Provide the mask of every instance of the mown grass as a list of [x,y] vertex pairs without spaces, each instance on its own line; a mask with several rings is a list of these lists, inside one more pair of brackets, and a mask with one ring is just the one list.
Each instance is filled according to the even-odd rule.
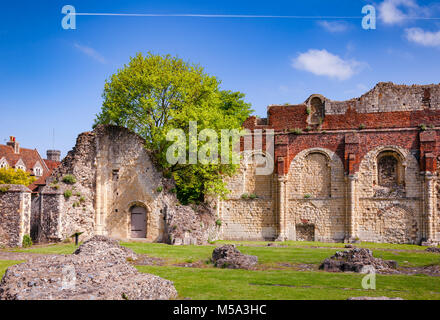
[[[306,264],[319,264],[326,258],[331,256],[337,251],[342,249],[330,248],[295,247],[291,246],[283,247],[250,246],[243,245],[236,247],[244,254],[256,255],[259,259],[259,263],[271,265],[275,263]],[[175,263],[205,261],[210,259],[215,246],[171,246],[166,244],[130,242],[121,244],[140,254],[146,254],[150,256],[164,259],[170,263]],[[374,256],[389,260],[396,260],[399,265],[407,267],[414,266],[422,266],[434,264],[440,264],[440,255],[438,254],[412,250],[406,251],[400,247],[398,251],[392,251],[376,249],[373,252]],[[220,246],[221,242],[215,245]]]
[[61,243],[59,244],[41,245],[37,245],[27,248],[16,248],[8,250],[6,251],[15,252],[33,253],[40,254],[71,254],[75,251],[77,247],[73,243],[65,244]]
[[0,280],[3,276],[3,275],[8,267],[9,267],[16,264],[22,263],[23,261],[5,260],[0,260]]
[[[258,256],[260,264],[264,264],[271,265],[279,263],[302,264],[320,264],[325,258],[329,257],[339,250],[343,250],[343,244],[333,243],[304,242],[307,245],[296,245],[303,242],[286,242],[288,246],[282,247],[271,247],[265,246],[266,242],[233,242],[219,241],[215,245],[199,246],[172,246],[160,243],[128,242],[120,243],[139,254],[146,254],[152,257],[163,258],[168,264],[179,263],[189,263],[199,261],[205,261],[210,259],[214,248],[225,243],[235,243],[238,249],[243,253]],[[415,267],[436,264],[440,264],[440,254],[425,252],[426,248],[410,245],[374,244],[363,243],[355,246],[363,247],[367,247],[373,250],[374,256],[389,260],[396,260],[400,266],[409,267]],[[74,244],[55,244],[46,246],[34,246],[30,248],[20,248],[11,250],[15,252],[21,252],[47,254],[70,254],[74,252],[76,248]]]
[[317,272],[303,272],[286,270],[255,271],[220,269],[212,268],[202,269],[177,267],[137,266],[139,271],[154,274],[173,281],[180,297],[198,300],[206,299],[210,300],[241,299],[249,300],[264,299],[304,300],[302,299],[329,300],[345,299],[356,296],[377,296],[400,297],[406,299],[417,299],[440,300],[440,277],[388,275],[377,275],[376,282],[376,290],[366,290],[362,288],[361,282],[364,275],[352,274]]
[[[126,242],[121,244],[131,249],[136,253],[164,259],[166,263],[162,266],[136,266],[140,271],[154,274],[173,281],[181,298],[203,299],[344,299],[355,296],[377,296],[400,297],[407,299],[433,299],[440,300],[440,277],[432,277],[421,275],[376,275],[376,290],[366,290],[361,287],[361,281],[364,275],[349,273],[330,273],[319,271],[297,271],[285,265],[281,271],[273,267],[282,264],[313,264],[316,268],[326,258],[343,249],[344,244],[309,242],[294,242],[276,243],[283,246],[267,246],[267,242],[235,242],[218,241],[214,245],[198,246],[172,246],[158,243]],[[226,243],[235,243],[242,253],[258,256],[260,266],[258,271],[219,269],[207,264],[205,268],[189,268],[173,266],[174,263],[188,263],[209,260],[215,247]],[[355,246],[371,248],[375,256],[389,260],[396,260],[400,266],[422,266],[440,263],[440,254],[425,252],[425,247],[406,245],[374,244],[362,243]],[[74,244],[57,244],[45,246],[35,246],[25,249],[19,248],[11,251],[46,254],[72,254],[76,248]],[[21,261],[0,261],[0,277],[8,267]]]

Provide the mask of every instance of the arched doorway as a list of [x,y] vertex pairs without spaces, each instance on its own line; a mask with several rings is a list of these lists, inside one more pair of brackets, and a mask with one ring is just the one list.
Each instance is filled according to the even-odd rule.
[[131,217],[131,238],[146,238],[147,230],[147,222],[146,209],[143,207],[138,206],[134,206],[130,209]]

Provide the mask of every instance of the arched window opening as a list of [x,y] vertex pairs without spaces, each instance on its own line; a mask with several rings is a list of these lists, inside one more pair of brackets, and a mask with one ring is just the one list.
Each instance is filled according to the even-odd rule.
[[322,100],[318,97],[313,97],[310,102],[310,116],[309,123],[312,124],[316,125],[321,124],[322,120],[324,117],[324,104]]
[[377,159],[377,170],[378,178],[377,176],[378,185],[381,186],[390,188],[395,186],[402,185],[404,181],[403,173],[403,169],[402,162],[399,155],[396,152],[388,151],[380,153]]
[[377,157],[377,176],[374,182],[376,186],[375,189],[375,197],[401,197],[405,195],[405,191],[404,184],[405,186],[404,169],[403,162],[401,156],[397,152],[391,151],[382,151]]

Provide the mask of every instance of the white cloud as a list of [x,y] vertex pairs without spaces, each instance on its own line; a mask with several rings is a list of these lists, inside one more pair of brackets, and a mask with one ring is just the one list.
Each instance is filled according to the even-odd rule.
[[318,21],[317,23],[327,31],[333,33],[344,32],[348,29],[348,25],[344,22],[334,21]]
[[92,58],[100,63],[105,64],[107,63],[106,59],[94,49],[93,48],[78,44],[79,43],[75,43],[74,46],[77,49],[84,54]]
[[408,41],[418,44],[429,47],[435,47],[440,46],[440,31],[434,32],[426,31],[420,28],[407,28],[409,29],[405,29],[406,37]]
[[429,8],[419,6],[415,0],[384,0],[379,6],[379,16],[382,21],[386,24],[392,25],[401,23],[409,18],[420,17],[424,17],[428,16],[429,12]]
[[322,50],[311,49],[304,53],[300,53],[298,57],[293,60],[292,66],[297,69],[307,71],[319,76],[327,76],[332,78],[336,78],[340,80],[345,80],[351,78],[356,73],[357,73],[362,65],[360,62],[353,60],[344,60],[338,56],[331,53],[324,49]]

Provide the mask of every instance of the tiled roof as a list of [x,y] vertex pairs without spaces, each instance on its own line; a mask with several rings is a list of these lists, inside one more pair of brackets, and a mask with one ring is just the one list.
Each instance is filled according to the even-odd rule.
[[49,170],[51,171],[58,167],[60,164],[60,162],[52,160],[44,159],[44,161]]
[[5,145],[0,145],[0,159],[4,157],[10,166],[14,167],[21,158],[25,165],[28,172],[32,172],[29,170],[32,169],[37,162],[39,161],[43,167],[46,170],[44,162],[42,163],[40,155],[36,149],[32,150],[33,149],[20,148],[20,153],[16,154],[15,155],[14,150],[11,146]]
[[9,165],[9,166],[14,167],[21,158],[26,167],[26,171],[32,174],[34,173],[30,170],[33,169],[36,163],[39,162],[43,168],[43,175],[36,180],[29,188],[33,191],[40,185],[45,185],[45,182],[52,172],[60,163],[56,161],[44,159],[40,156],[39,152],[35,149],[20,148],[20,152],[16,154],[11,146],[5,145],[0,145],[0,159],[5,158]]

